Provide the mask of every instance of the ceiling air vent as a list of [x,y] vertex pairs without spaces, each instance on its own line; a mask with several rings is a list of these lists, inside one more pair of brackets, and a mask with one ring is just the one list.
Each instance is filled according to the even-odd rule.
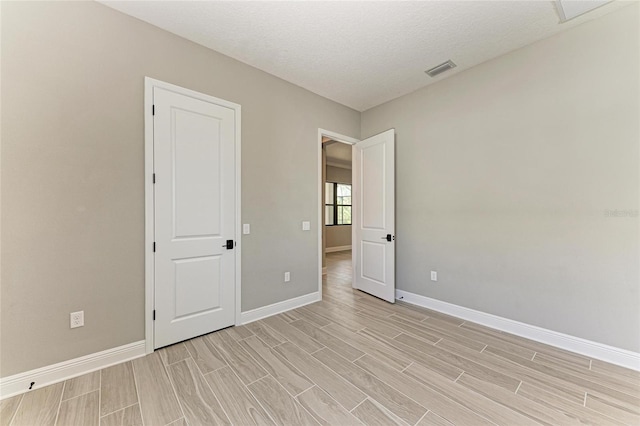
[[610,0],[595,0],[583,1],[569,0],[571,1],[563,0],[556,0],[561,22],[565,22],[595,9],[612,1]]
[[455,67],[457,65],[450,60],[449,60],[432,68],[424,72],[427,74],[431,77],[434,77]]

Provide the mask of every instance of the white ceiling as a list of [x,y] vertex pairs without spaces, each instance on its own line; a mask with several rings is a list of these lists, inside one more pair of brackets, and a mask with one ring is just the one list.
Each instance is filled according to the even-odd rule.
[[[106,5],[241,61],[337,102],[362,111],[413,91],[498,56],[633,3],[616,1],[562,24],[554,1],[533,1],[218,1],[100,1]],[[451,58],[458,67],[435,78],[428,77],[424,71]]]

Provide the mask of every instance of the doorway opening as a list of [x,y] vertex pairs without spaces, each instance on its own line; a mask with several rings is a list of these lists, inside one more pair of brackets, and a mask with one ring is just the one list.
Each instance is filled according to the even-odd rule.
[[351,244],[353,237],[351,222],[352,201],[351,196],[352,170],[352,146],[360,140],[319,128],[318,137],[318,169],[319,219],[319,275],[318,286],[321,297],[325,293],[323,286],[341,283],[343,287],[351,288],[352,278],[352,263]]
[[324,255],[323,276],[324,294],[330,294],[339,290],[340,286],[351,291],[353,270],[352,265],[352,151],[352,145],[335,140],[324,135],[322,143],[324,162],[324,218],[323,222],[324,232]]
[[[361,141],[319,129],[318,138],[318,223],[327,225],[319,226],[319,298],[322,299],[323,283],[323,267],[327,266],[328,290],[331,284],[327,259],[327,227],[338,225],[347,221],[351,223],[351,257],[352,261],[351,288],[359,290],[391,303],[395,303],[395,129],[390,129]],[[332,145],[350,144],[352,156],[351,186],[337,182],[330,182],[326,175],[327,165],[327,157],[326,152]],[[339,251],[348,247],[343,246],[335,246]],[[343,269],[340,275],[346,275]]]

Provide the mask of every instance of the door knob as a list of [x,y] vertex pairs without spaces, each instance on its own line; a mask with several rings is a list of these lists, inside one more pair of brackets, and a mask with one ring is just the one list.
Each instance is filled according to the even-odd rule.
[[387,234],[386,237],[381,237],[381,239],[383,239],[389,242],[390,242],[394,239],[396,238],[390,234]]

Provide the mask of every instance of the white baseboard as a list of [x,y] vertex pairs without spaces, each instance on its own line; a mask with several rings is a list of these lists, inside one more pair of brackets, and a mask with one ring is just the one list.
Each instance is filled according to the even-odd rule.
[[346,245],[344,246],[326,247],[325,252],[327,253],[343,251],[351,250],[352,248],[352,246],[350,245]]
[[322,300],[320,292],[315,292],[309,294],[290,299],[241,313],[241,324],[245,324],[284,312],[293,309]]
[[396,299],[450,315],[489,327],[580,354],[635,370],[640,371],[640,353],[634,352],[543,328],[471,309],[401,290],[396,290]]
[[125,345],[54,364],[0,379],[0,400],[29,391],[32,382],[35,382],[32,389],[36,389],[110,366],[140,357],[145,355],[145,341],[139,341]]

